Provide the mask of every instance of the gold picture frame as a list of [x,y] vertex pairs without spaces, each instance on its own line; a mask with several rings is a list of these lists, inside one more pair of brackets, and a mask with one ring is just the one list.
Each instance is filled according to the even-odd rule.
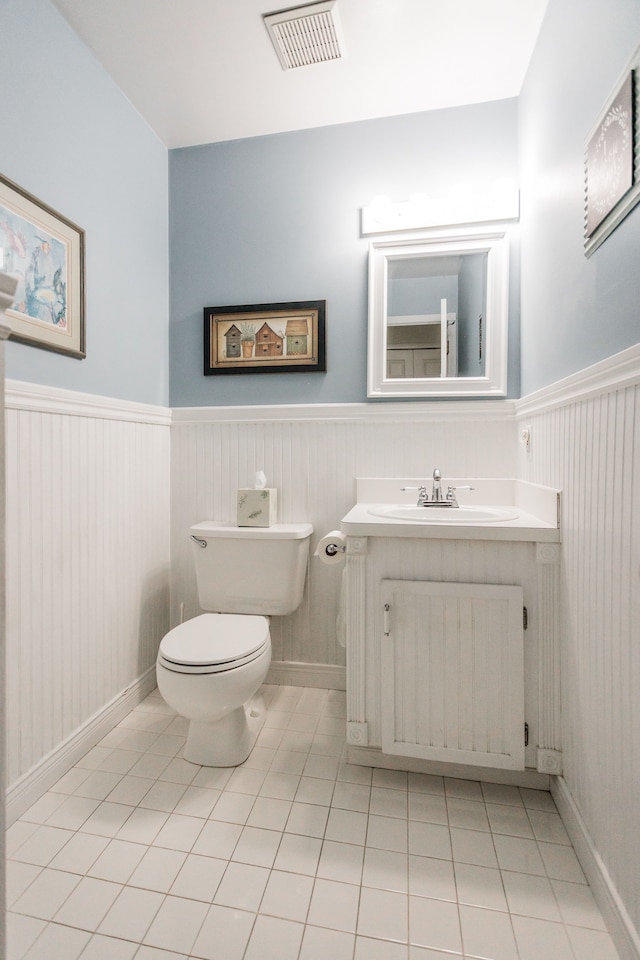
[[0,175],[0,271],[17,278],[17,287],[13,304],[6,312],[12,328],[10,339],[81,359],[85,357],[85,294],[84,289],[85,231],[5,177]]

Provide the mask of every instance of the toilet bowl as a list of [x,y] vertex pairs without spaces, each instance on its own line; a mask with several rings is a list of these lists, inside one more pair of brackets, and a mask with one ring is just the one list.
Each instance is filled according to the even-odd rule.
[[160,646],[156,668],[158,688],[165,701],[190,722],[184,756],[189,761],[206,766],[236,766],[246,759],[264,722],[265,709],[262,697],[256,695],[267,675],[271,660],[271,643],[268,618],[262,616],[227,614],[202,614],[175,628],[164,637]]
[[285,524],[264,528],[240,528],[227,523],[205,521],[190,528],[200,604],[208,612],[198,615],[169,631],[160,643],[156,666],[158,689],[169,706],[190,721],[183,758],[204,766],[236,766],[246,760],[264,723],[265,708],[260,689],[267,676],[271,660],[270,616],[291,614],[302,601],[312,526],[308,524]]

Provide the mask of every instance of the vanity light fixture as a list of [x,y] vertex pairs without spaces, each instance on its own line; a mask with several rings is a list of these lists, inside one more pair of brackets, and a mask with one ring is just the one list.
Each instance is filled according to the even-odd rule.
[[516,220],[519,216],[519,190],[511,179],[504,178],[496,181],[489,190],[475,194],[467,184],[454,184],[448,196],[430,197],[423,193],[415,194],[407,201],[393,203],[387,196],[376,196],[367,207],[362,209],[361,232],[363,236],[436,227],[486,222]]
[[345,56],[345,46],[337,6],[337,0],[322,0],[301,6],[263,15],[264,22],[283,70],[340,59]]

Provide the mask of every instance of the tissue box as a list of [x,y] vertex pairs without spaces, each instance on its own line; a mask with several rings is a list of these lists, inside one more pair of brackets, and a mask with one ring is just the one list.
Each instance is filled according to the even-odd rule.
[[273,488],[266,488],[262,489],[239,489],[237,497],[237,526],[270,526],[276,522],[277,504],[277,490]]

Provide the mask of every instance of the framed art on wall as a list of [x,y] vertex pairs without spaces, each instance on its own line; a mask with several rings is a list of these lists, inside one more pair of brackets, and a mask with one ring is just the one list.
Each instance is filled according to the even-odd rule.
[[204,309],[204,374],[299,372],[326,371],[326,300],[314,300],[267,304],[208,307]]
[[624,73],[587,139],[585,147],[585,222],[584,235],[585,253],[588,257],[613,231],[640,199],[640,148],[639,93],[640,49]]
[[12,327],[11,339],[78,358],[85,358],[84,258],[85,254],[85,234],[82,229],[5,177],[0,176],[0,270],[17,278],[17,287],[13,304],[6,312]]

